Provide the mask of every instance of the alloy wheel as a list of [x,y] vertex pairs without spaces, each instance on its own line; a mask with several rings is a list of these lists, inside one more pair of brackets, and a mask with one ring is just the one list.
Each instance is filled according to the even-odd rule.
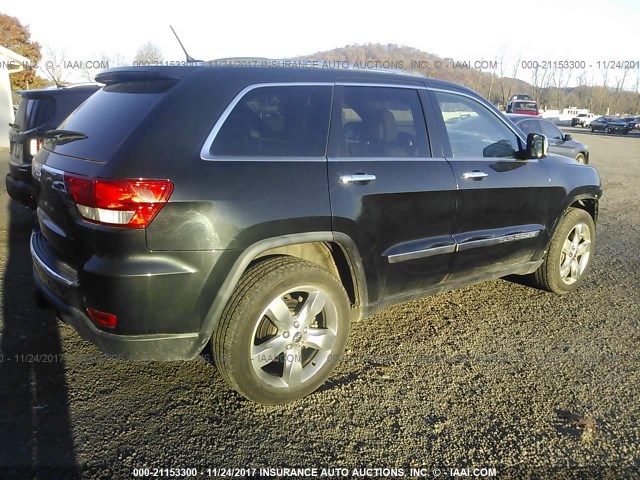
[[257,320],[251,341],[251,364],[256,375],[264,382],[274,387],[290,388],[298,386],[311,378],[330,360],[337,341],[338,317],[338,308],[328,293],[316,286],[300,286],[287,291],[273,299],[263,311]]
[[591,233],[589,227],[583,223],[579,223],[573,227],[564,241],[560,257],[560,278],[565,284],[570,285],[576,282],[580,277],[589,263],[591,251]]

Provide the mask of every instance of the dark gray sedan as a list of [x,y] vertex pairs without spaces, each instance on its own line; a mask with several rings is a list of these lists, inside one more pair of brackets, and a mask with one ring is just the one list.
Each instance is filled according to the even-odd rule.
[[583,144],[572,139],[571,134],[565,134],[552,122],[546,119],[539,117],[533,117],[528,115],[506,114],[506,116],[522,130],[525,134],[534,133],[540,133],[546,136],[549,142],[549,152],[552,153],[573,158],[579,163],[588,164],[589,160],[589,151],[587,145]]
[[615,117],[610,117],[602,116],[592,121],[590,125],[591,132],[601,131],[607,134],[612,133],[616,133],[627,134],[632,128],[629,124]]

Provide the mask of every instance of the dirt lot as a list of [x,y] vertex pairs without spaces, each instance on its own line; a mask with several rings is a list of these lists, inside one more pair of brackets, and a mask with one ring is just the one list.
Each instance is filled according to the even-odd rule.
[[[353,327],[346,359],[321,391],[295,404],[279,407],[262,407],[249,403],[227,388],[213,367],[203,357],[191,362],[124,362],[102,357],[96,348],[80,339],[70,327],[56,323],[51,312],[34,309],[29,250],[30,214],[2,196],[0,210],[2,287],[2,316],[0,357],[0,477],[26,477],[31,467],[59,467],[32,472],[35,478],[58,478],[65,474],[93,478],[131,478],[133,467],[200,467],[198,478],[207,476],[206,468],[239,467],[399,468],[408,477],[410,467],[425,467],[424,475],[454,476],[450,468],[495,468],[499,478],[540,478],[575,477],[640,478],[640,197],[640,135],[610,136],[566,129],[591,148],[592,163],[601,171],[605,195],[601,204],[597,251],[591,276],[578,292],[560,298],[505,279],[394,307]],[[0,152],[2,167],[6,169],[7,150]],[[380,476],[381,471],[368,470],[369,477]]]

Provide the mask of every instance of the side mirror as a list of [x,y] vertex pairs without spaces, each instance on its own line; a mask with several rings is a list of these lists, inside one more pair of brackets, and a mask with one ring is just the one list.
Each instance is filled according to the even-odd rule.
[[570,134],[565,134],[563,138],[564,141],[571,141],[572,139],[572,135]]
[[528,159],[536,159],[543,158],[547,156],[548,146],[548,139],[544,135],[537,133],[529,133],[527,137],[526,153]]

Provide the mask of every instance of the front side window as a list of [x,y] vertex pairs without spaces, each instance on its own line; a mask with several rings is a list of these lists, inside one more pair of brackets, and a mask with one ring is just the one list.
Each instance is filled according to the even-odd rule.
[[452,93],[435,92],[447,132],[453,158],[478,158],[487,157],[516,158],[517,153],[520,149],[520,143],[516,134],[490,110],[479,102],[469,97]]
[[410,88],[377,87],[345,86],[341,110],[341,119],[336,129],[343,129],[338,135],[342,140],[340,156],[351,157],[428,157],[428,147],[426,126],[418,91]]
[[328,133],[332,93],[332,86],[291,85],[255,88],[242,97],[225,120],[214,140],[209,153],[215,156],[266,157],[324,157]]

